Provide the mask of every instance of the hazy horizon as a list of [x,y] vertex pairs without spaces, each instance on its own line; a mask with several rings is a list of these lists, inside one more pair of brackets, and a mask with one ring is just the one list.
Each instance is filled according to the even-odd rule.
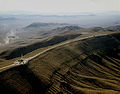
[[93,13],[103,13],[110,12],[108,13],[117,12],[115,13],[120,12],[120,5],[119,7],[120,1],[118,0],[113,0],[115,1],[111,0],[19,0],[21,1],[15,0],[0,0],[0,14],[8,13],[23,14],[25,13],[30,14],[37,14],[52,15],[56,14],[58,15],[62,14],[63,15],[78,15],[84,13],[82,14]]

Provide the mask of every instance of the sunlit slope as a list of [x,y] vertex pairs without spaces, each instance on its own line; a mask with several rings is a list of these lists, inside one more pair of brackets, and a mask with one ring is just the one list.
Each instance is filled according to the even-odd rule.
[[36,75],[40,77],[45,83],[52,82],[52,84],[48,91],[52,92],[53,93],[57,93],[58,91],[67,92],[75,93],[80,92],[87,92],[85,93],[94,92],[105,92],[120,91],[120,78],[119,80],[120,74],[120,65],[119,61],[120,45],[120,34],[116,34],[114,35],[106,36],[102,37],[92,38],[85,40],[72,43],[68,45],[62,46],[50,51],[42,56],[39,57],[35,59],[30,62],[30,67]]
[[26,54],[31,52],[40,48],[42,48],[50,46],[63,42],[67,40],[73,39],[80,36],[81,35],[83,34],[71,34],[69,33],[67,34],[56,36],[54,36],[42,41],[38,42],[25,46],[13,49],[6,50],[1,53],[0,54],[0,58],[7,59],[7,60],[12,59],[18,57],[22,56],[21,55],[21,54],[26,55]]
[[112,34],[112,35],[97,37],[86,39],[61,46],[47,52],[41,55],[30,61],[28,65],[26,65],[14,68],[0,74],[0,90],[6,92],[11,92],[23,94],[29,94],[27,93],[34,94],[42,94],[46,93],[57,94],[57,93],[64,94],[120,94],[120,34]]

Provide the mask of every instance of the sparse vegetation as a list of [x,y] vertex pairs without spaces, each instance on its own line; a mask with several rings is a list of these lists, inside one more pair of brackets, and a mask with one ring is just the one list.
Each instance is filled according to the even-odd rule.
[[0,89],[2,93],[3,90],[6,94],[12,92],[23,94],[23,93],[26,94],[30,93],[39,94],[49,93],[56,94],[58,93],[63,94],[67,93],[67,94],[71,93],[78,94],[119,94],[120,92],[120,81],[119,77],[120,73],[120,63],[119,65],[120,59],[119,57],[120,53],[120,34],[118,33],[119,34],[114,34],[106,36],[96,37],[91,38],[80,41],[73,42],[62,46],[57,47],[37,57],[32,60],[26,65],[16,67],[3,72],[4,73],[0,73],[1,78],[0,79],[0,85],[1,83]]

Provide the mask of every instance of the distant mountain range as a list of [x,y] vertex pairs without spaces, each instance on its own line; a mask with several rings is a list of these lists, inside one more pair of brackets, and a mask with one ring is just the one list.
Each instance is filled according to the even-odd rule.
[[116,25],[118,26],[111,26],[107,28],[105,28],[109,31],[120,31],[120,25]]
[[74,31],[79,30],[84,28],[77,26],[65,26],[63,27],[59,27],[55,29],[54,29],[51,31],[58,32],[62,32],[60,31],[64,32],[69,31]]
[[44,36],[48,36],[52,35],[52,36],[62,33],[74,31],[78,31],[84,28],[81,27],[76,25],[71,25],[63,23],[64,24],[58,23],[33,23],[29,25],[24,28],[25,31],[29,31],[26,33],[35,33],[33,34],[38,33],[41,37],[41,35]]
[[[75,24],[79,25],[83,27],[97,27],[95,26],[102,27],[106,27],[120,24],[120,16],[118,12],[112,13],[114,12],[109,12],[111,13],[85,13],[73,15],[68,14],[66,15],[43,15],[37,14],[39,15],[35,14],[37,15],[33,14],[13,14],[15,15],[9,14],[3,14],[5,15],[0,14],[0,21],[11,21],[10,24],[11,22],[15,23],[16,20],[18,22],[15,25],[19,24],[23,26],[24,25],[28,25],[28,23],[31,24],[29,23],[37,22],[52,23],[64,23]],[[7,23],[8,25],[8,22],[6,22]]]
[[[58,27],[50,30],[48,31],[55,32],[60,32],[58,33],[63,32],[61,33],[65,32],[70,31],[75,31],[83,29],[86,30],[84,29],[88,29],[88,28],[84,28],[77,25],[61,24],[57,23],[33,23],[25,27],[25,29],[35,28],[46,27],[51,26],[58,25]],[[117,26],[110,26],[106,28],[100,27],[95,27],[89,28],[91,30],[95,32],[97,32],[101,30],[106,31],[120,31],[120,25],[115,25]]]
[[16,20],[16,18],[14,17],[0,17],[0,21],[11,20]]
[[32,28],[43,27],[48,26],[61,25],[65,25],[65,24],[53,23],[33,23],[24,28]]

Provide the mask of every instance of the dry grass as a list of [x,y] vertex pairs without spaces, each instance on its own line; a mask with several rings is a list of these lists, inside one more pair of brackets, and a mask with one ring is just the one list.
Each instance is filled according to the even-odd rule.
[[[1,78],[0,79],[1,86],[4,86],[3,90],[5,93],[4,89],[6,89],[11,92],[23,94],[33,93],[38,94],[50,93],[53,94],[61,93],[68,94],[99,94],[120,94],[120,65],[119,60],[120,62],[119,54],[120,54],[119,50],[120,42],[120,34],[112,34],[114,35],[107,36],[103,36],[95,38],[95,37],[78,41],[68,40],[71,41],[66,44],[60,45],[53,49],[35,58],[29,62],[29,64],[22,66],[16,67],[8,70],[0,74]],[[43,49],[39,50],[36,50],[34,53],[35,54],[42,50]],[[27,56],[29,56],[33,55],[33,51],[32,53]]]

